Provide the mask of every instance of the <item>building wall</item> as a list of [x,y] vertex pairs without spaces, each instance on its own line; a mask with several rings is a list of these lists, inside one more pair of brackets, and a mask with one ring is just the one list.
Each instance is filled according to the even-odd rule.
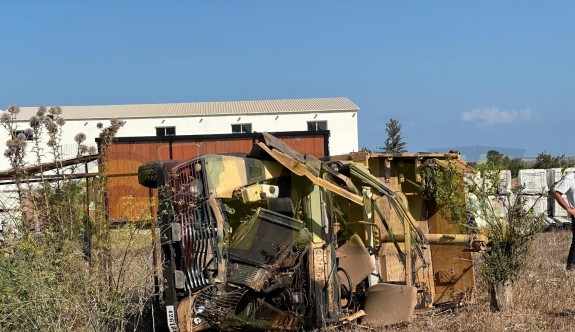
[[[190,159],[204,154],[219,153],[248,153],[252,150],[254,138],[258,135],[223,135],[227,137],[201,139],[201,136],[180,136],[162,140],[152,140],[148,139],[137,141],[132,137],[118,140],[110,149],[108,167],[108,215],[110,221],[117,222],[149,220],[157,211],[156,191],[145,187],[139,184],[137,174],[139,166],[147,162],[158,160],[171,160]],[[306,132],[278,133],[277,137],[293,148],[302,153],[320,157],[325,155],[325,143],[328,133],[324,132]],[[154,208],[150,209],[150,201],[155,201]]]
[[[142,118],[133,118],[126,120],[126,124],[119,131],[118,137],[129,137],[156,136],[156,127],[176,127],[176,135],[192,135],[223,134],[232,133],[231,124],[240,124],[251,123],[253,132],[307,131],[307,121],[327,121],[327,128],[331,134],[329,141],[329,150],[331,155],[343,154],[354,151],[358,151],[357,111],[339,111],[337,112],[324,112],[265,114],[188,117]],[[75,149],[74,136],[82,131],[87,137],[85,144],[96,147],[95,140],[99,134],[97,123],[102,122],[105,126],[109,125],[109,121],[93,120],[68,120],[64,127],[62,140],[65,158],[75,157]],[[2,156],[0,160],[0,170],[9,168],[9,162]],[[0,138],[1,147],[5,147],[6,140],[9,138],[7,133],[1,133]],[[18,124],[18,128],[23,130],[29,127],[27,119]],[[48,151],[46,146],[44,151]]]
[[330,144],[330,153],[335,154],[341,154],[358,150],[357,116],[355,111],[339,112],[273,114],[269,114],[201,117],[169,118],[129,119],[121,130],[119,136],[123,137],[140,136],[155,136],[155,127],[176,127],[176,135],[199,135],[232,133],[232,124],[240,124],[251,123],[253,132],[307,131],[307,121],[327,121],[327,129],[331,131]]

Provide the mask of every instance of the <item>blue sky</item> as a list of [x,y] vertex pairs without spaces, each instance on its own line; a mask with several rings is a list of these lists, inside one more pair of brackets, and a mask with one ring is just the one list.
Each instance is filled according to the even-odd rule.
[[219,1],[101,1],[59,0],[45,1],[7,0],[0,2],[0,108],[9,106],[158,103],[346,96],[359,106],[360,145],[375,149],[383,144],[385,123],[390,118],[398,119],[409,150],[413,152],[454,147],[487,146],[525,156],[534,156],[543,151],[575,156],[575,144],[571,143],[575,121],[575,2],[569,1],[303,1],[241,0]]

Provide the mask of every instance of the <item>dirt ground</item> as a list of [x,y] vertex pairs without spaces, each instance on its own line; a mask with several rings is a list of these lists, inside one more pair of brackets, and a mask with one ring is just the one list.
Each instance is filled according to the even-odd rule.
[[406,331],[410,332],[429,331],[563,331],[575,331],[575,272],[567,272],[565,268],[567,252],[571,239],[571,230],[556,230],[540,234],[534,244],[527,267],[514,284],[513,297],[514,307],[507,312],[491,312],[489,306],[489,299],[486,285],[477,273],[477,289],[464,306],[454,310],[416,315],[414,322],[408,325],[386,328],[375,330],[357,326],[347,327],[344,331]]
[[[414,322],[410,325],[392,328],[382,329],[382,331],[575,331],[575,272],[569,272],[565,270],[566,258],[571,239],[571,230],[558,230],[540,234],[533,247],[528,265],[525,270],[514,284],[513,295],[514,308],[508,311],[495,313],[490,311],[488,295],[486,285],[477,277],[478,288],[466,306],[456,310],[417,316]],[[359,331],[365,329],[356,327],[349,330]]]

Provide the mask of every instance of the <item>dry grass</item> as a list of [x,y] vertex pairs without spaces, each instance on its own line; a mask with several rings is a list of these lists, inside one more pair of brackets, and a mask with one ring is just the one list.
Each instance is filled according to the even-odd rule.
[[[455,311],[435,312],[431,314],[418,314],[414,322],[406,326],[385,328],[378,331],[405,331],[410,332],[431,331],[575,331],[575,272],[566,273],[565,268],[567,251],[571,240],[571,231],[564,230],[539,234],[530,255],[529,263],[525,270],[514,284],[514,308],[506,312],[496,313],[490,311],[487,287],[478,275],[477,280],[477,289],[475,293],[465,306]],[[360,326],[343,330],[350,331],[370,331]],[[128,275],[141,272],[134,269],[136,265],[131,265]],[[120,234],[115,234],[115,238],[122,238]],[[144,255],[149,260],[149,252]],[[325,329],[331,331],[335,329]]]
[[408,326],[393,328],[382,329],[382,331],[533,331],[575,331],[575,272],[566,272],[565,268],[567,252],[571,241],[571,231],[561,230],[541,234],[536,240],[530,256],[528,266],[515,283],[513,296],[514,308],[506,312],[500,313],[490,312],[486,285],[477,277],[478,286],[474,298],[469,301],[468,305],[458,310],[428,315],[418,315],[413,323]]

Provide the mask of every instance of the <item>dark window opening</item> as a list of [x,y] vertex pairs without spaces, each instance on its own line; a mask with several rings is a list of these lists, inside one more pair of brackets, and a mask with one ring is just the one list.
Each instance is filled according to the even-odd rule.
[[250,124],[232,124],[232,133],[251,133],[252,131],[252,125]]
[[176,134],[175,127],[156,127],[156,136],[175,136]]
[[308,127],[308,131],[320,131],[327,130],[327,121],[309,121],[308,123],[307,121]]

